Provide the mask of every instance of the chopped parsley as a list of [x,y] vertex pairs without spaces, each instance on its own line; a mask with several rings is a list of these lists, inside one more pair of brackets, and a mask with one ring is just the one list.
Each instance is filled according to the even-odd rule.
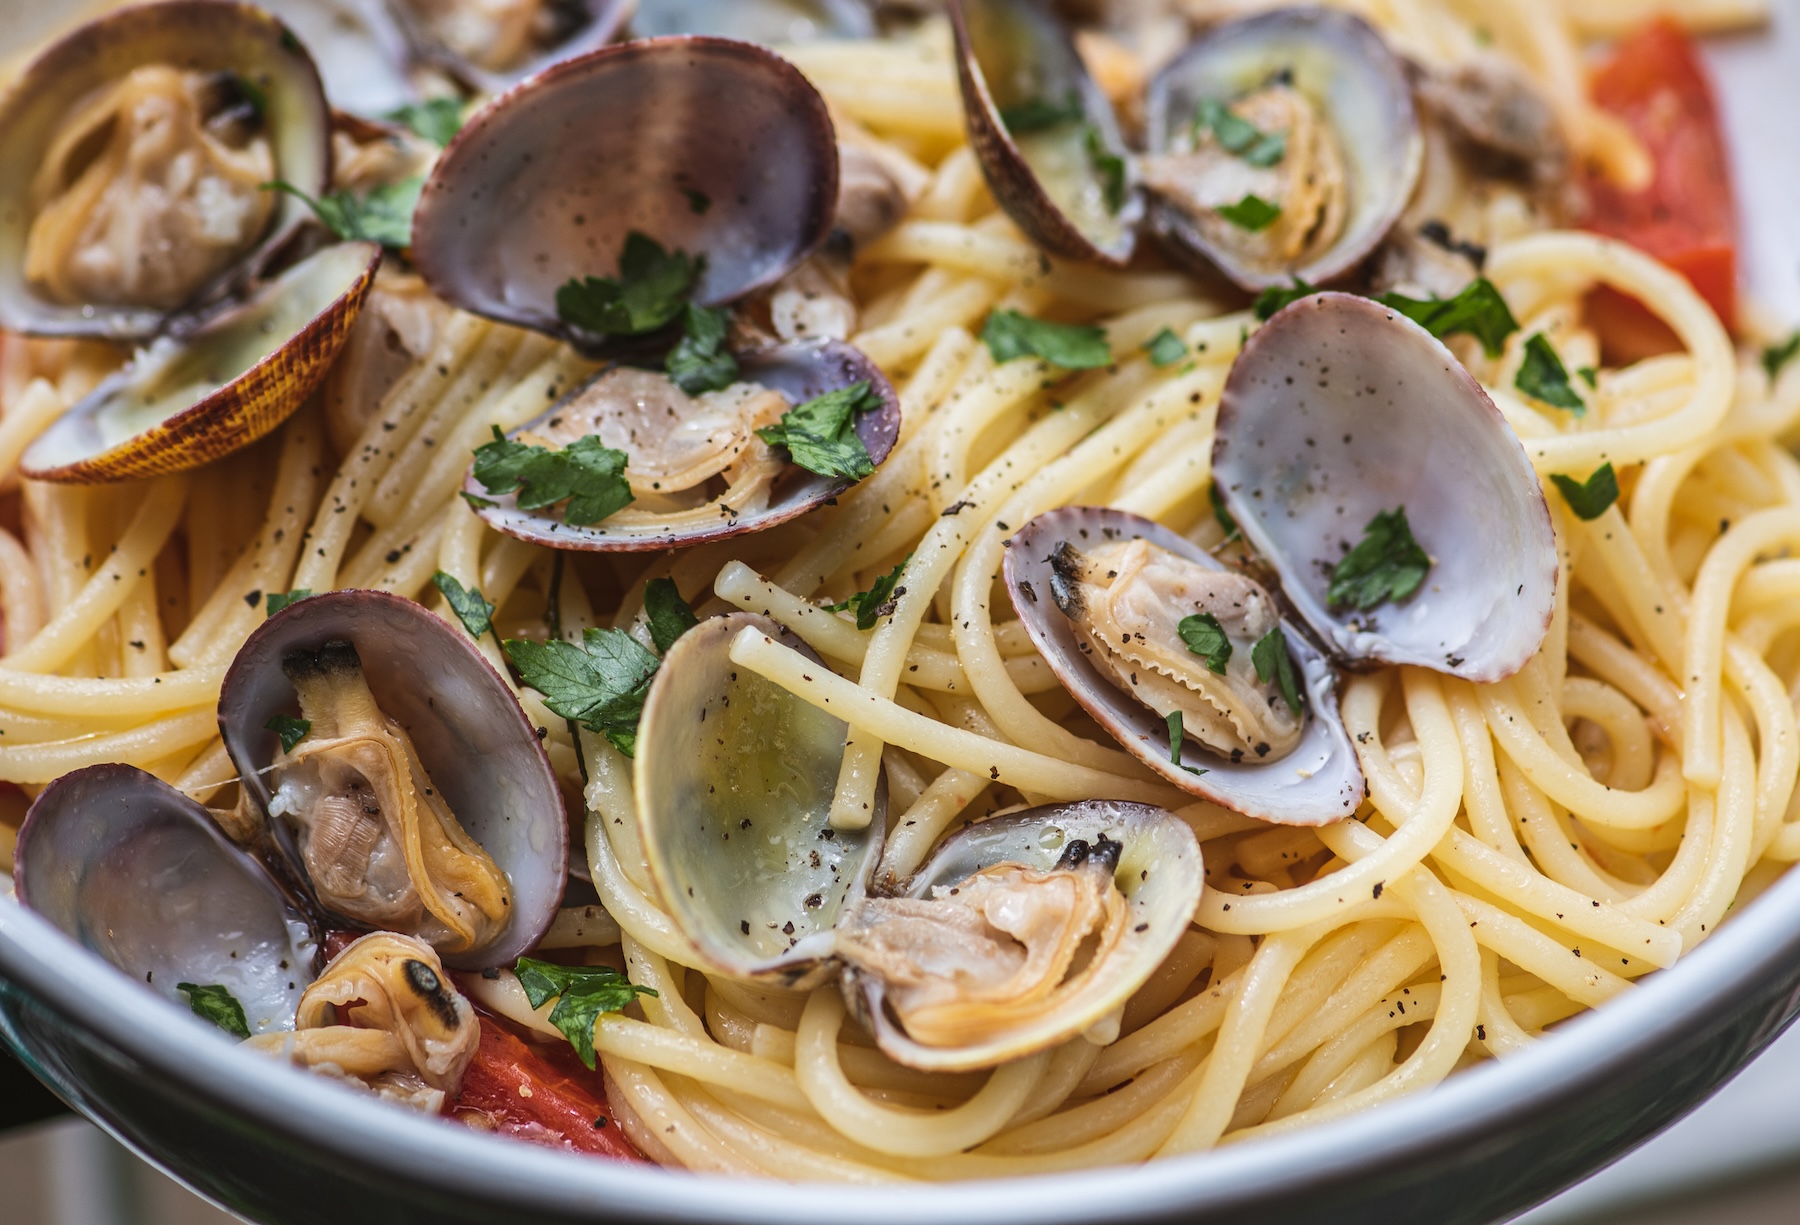
[[996,362],[1003,363],[1021,357],[1036,356],[1070,370],[1099,368],[1112,364],[1113,355],[1104,330],[1098,327],[1058,324],[1030,317],[1016,311],[1002,309],[991,312],[982,332],[982,338]]
[[1598,370],[1594,366],[1588,365],[1577,369],[1576,374],[1592,389],[1597,389]]
[[1280,206],[1265,200],[1253,193],[1249,193],[1236,203],[1217,207],[1218,214],[1233,225],[1250,232],[1259,232],[1267,228],[1281,216],[1282,211]]
[[1542,333],[1535,333],[1525,342],[1523,362],[1515,379],[1515,386],[1527,395],[1544,403],[1569,411],[1578,419],[1586,415],[1587,406],[1570,382],[1569,375],[1560,358]]
[[311,597],[315,593],[310,589],[294,589],[284,593],[268,592],[265,597],[265,615],[270,618],[293,604]]
[[999,108],[999,115],[1002,123],[1010,134],[1017,135],[1043,131],[1069,123],[1079,122],[1086,117],[1079,92],[1071,89],[1060,102],[1037,97],[1011,106]]
[[651,580],[646,586],[644,596],[645,613],[652,639],[659,653],[665,654],[684,633],[698,624],[698,620],[689,604],[683,599],[675,582],[665,577]]
[[1170,760],[1172,764],[1195,776],[1207,774],[1207,770],[1184,765],[1181,760],[1181,754],[1184,737],[1184,716],[1180,710],[1169,713],[1165,721],[1169,737]]
[[1281,162],[1286,155],[1287,137],[1286,132],[1266,133],[1231,111],[1227,105],[1216,99],[1201,100],[1197,109],[1196,128],[1198,132],[1210,131],[1223,149],[1256,168],[1269,168]]
[[1100,179],[1104,197],[1109,212],[1116,214],[1124,207],[1127,194],[1128,174],[1125,159],[1108,147],[1103,130],[1091,123],[1086,126],[1084,140],[1086,150],[1093,167]]
[[1552,474],[1551,478],[1574,513],[1585,522],[1597,519],[1619,499],[1620,492],[1615,471],[1610,461],[1596,470],[1583,482],[1562,474]]
[[1208,612],[1185,617],[1178,623],[1177,632],[1191,653],[1204,658],[1209,670],[1218,675],[1224,675],[1233,650],[1230,640],[1215,616]]
[[1333,609],[1348,607],[1365,613],[1384,603],[1402,601],[1418,590],[1432,565],[1430,557],[1414,539],[1403,506],[1377,514],[1367,525],[1363,539],[1334,567],[1326,598]]
[[1223,543],[1227,544],[1240,537],[1241,531],[1238,524],[1225,505],[1215,481],[1209,488],[1209,497],[1215,519],[1226,534]]
[[309,734],[312,728],[311,722],[305,719],[283,714],[272,717],[264,725],[265,729],[276,733],[282,746],[283,752],[290,753]]
[[190,1008],[195,1015],[214,1024],[220,1029],[238,1038],[248,1039],[251,1035],[243,1008],[226,987],[218,985],[198,985],[190,983],[179,983],[176,989],[188,996]]
[[687,304],[683,309],[684,336],[666,358],[666,369],[672,381],[690,396],[728,388],[738,380],[739,364],[725,345],[730,318],[729,312]]
[[656,990],[634,984],[611,966],[572,967],[521,957],[513,969],[532,1008],[540,1008],[553,998],[558,1001],[547,1019],[563,1033],[589,1070],[597,1067],[593,1038],[594,1028],[600,1014],[621,1011],[640,995],[657,996]]
[[277,180],[261,185],[266,189],[278,190],[292,195],[306,202],[324,225],[345,241],[375,241],[388,248],[403,249],[411,245],[413,217],[424,182],[423,177],[416,176],[396,183],[380,185],[361,197],[349,191],[340,191],[315,199],[285,181]]
[[1282,627],[1277,626],[1255,644],[1252,650],[1252,661],[1259,681],[1264,684],[1276,683],[1283,701],[1297,717],[1302,709],[1298,681]]
[[1797,356],[1800,356],[1800,331],[1796,331],[1785,340],[1777,344],[1765,348],[1761,356],[1761,362],[1771,382],[1775,381],[1784,367]]
[[1296,276],[1291,287],[1270,287],[1259,293],[1253,304],[1253,310],[1258,320],[1265,322],[1294,301],[1323,291]]
[[1188,355],[1188,347],[1174,331],[1165,327],[1143,346],[1153,366],[1163,368],[1176,364]]
[[423,138],[443,147],[447,146],[463,127],[463,104],[455,98],[434,98],[421,103],[408,103],[389,113],[385,118],[402,125]]
[[1442,339],[1457,332],[1476,336],[1488,358],[1501,355],[1505,339],[1520,329],[1519,325],[1499,291],[1486,278],[1477,278],[1450,299],[1412,299],[1396,293],[1382,294],[1378,301],[1421,325],[1435,337]]
[[577,722],[593,732],[605,735],[628,756],[634,755],[636,729],[648,689],[661,661],[623,630],[589,628],[580,646],[557,638],[548,641],[506,640],[504,650],[523,684],[539,692],[552,712]]
[[680,316],[688,296],[703,270],[704,261],[690,259],[685,252],[668,252],[653,239],[638,231],[629,232],[621,252],[618,277],[590,277],[570,279],[558,289],[555,300],[558,316],[573,327],[596,336],[638,336],[658,331]]
[[492,616],[497,607],[486,599],[478,588],[466,588],[453,576],[441,570],[435,573],[432,581],[472,638],[479,638],[492,630]]
[[597,435],[584,436],[565,448],[554,450],[508,440],[496,425],[493,441],[475,449],[473,475],[490,493],[501,494],[517,491],[517,506],[532,511],[567,501],[562,518],[570,525],[581,526],[596,524],[634,501],[624,471],[628,460],[624,452],[606,447]]
[[794,463],[816,474],[854,481],[870,476],[876,469],[869,452],[854,428],[857,416],[881,407],[884,399],[865,380],[811,399],[787,411],[777,425],[758,429],[756,434],[769,445],[787,448]]
[[869,590],[853,594],[844,601],[827,606],[828,611],[855,611],[858,630],[873,630],[877,620],[893,611],[896,598],[905,590],[898,587],[899,580],[911,558],[911,554],[887,574],[877,578]]

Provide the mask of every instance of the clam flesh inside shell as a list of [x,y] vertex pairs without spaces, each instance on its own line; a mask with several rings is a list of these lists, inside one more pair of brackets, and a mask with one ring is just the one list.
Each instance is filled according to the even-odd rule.
[[1094,720],[1164,781],[1250,817],[1287,824],[1324,824],[1353,814],[1363,798],[1363,775],[1338,713],[1335,672],[1302,631],[1283,620],[1275,594],[1168,529],[1127,512],[1070,506],[1040,515],[1013,536],[1003,567],[1004,580],[1022,623],[1053,673]]
[[606,46],[632,8],[630,0],[384,0],[422,59],[437,63],[472,87],[488,93],[498,92],[557,63]]
[[1165,810],[1122,802],[1089,801],[1024,811],[971,825],[948,841],[896,896],[866,897],[847,908],[836,929],[836,955],[843,961],[846,993],[886,1054],[909,1067],[941,1071],[980,1069],[1042,1050],[1102,1024],[1143,984],[1189,925],[1203,885],[1200,848],[1187,824]]
[[1164,68],[1150,85],[1146,109],[1148,151],[1140,163],[1152,230],[1176,257],[1209,262],[1246,289],[1258,289],[1299,279],[1323,283],[1351,271],[1380,243],[1409,200],[1422,164],[1423,144],[1410,86],[1402,64],[1373,29],[1356,16],[1321,8],[1280,9],[1214,27]]
[[763,44],[799,43],[824,38],[867,39],[877,34],[872,5],[863,0],[637,0],[629,25],[631,37],[643,38],[682,34],[703,34]]

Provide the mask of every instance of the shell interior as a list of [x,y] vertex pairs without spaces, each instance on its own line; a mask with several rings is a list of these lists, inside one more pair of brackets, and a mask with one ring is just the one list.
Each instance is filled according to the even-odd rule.
[[380,0],[258,0],[258,5],[290,27],[316,58],[326,94],[333,106],[363,117],[381,116],[417,100],[418,93],[406,70],[410,52],[403,32]]
[[525,4],[481,4],[458,0],[446,4],[439,0],[420,5],[414,0],[382,0],[420,59],[437,64],[481,93],[497,93],[560,62],[586,54],[609,43],[632,10],[632,0],[557,0],[553,3]]
[[278,737],[265,726],[272,718],[297,712],[296,692],[281,667],[288,653],[342,639],[353,643],[379,708],[407,732],[430,778],[467,832],[508,876],[512,889],[513,916],[486,945],[445,957],[446,964],[468,970],[509,963],[535,945],[560,906],[566,874],[568,834],[561,793],[536,732],[508,687],[462,633],[412,602],[383,592],[350,590],[303,599],[266,621],[249,639],[225,677],[218,716],[225,745],[256,808],[266,814],[272,798],[266,770],[280,749]]
[[[661,903],[709,966],[736,978],[795,984],[815,980],[832,947],[834,924],[847,903],[862,895],[881,849],[886,816],[879,810],[864,830],[835,830],[829,820],[848,726],[729,660],[730,641],[746,630],[764,633],[816,659],[804,642],[766,618],[743,612],[704,621],[673,644],[653,683],[640,722],[635,771],[638,832]],[[879,789],[877,807],[885,810],[885,789]]]
[[204,807],[148,774],[129,766],[108,764],[69,773],[45,789],[32,808],[18,841],[16,879],[21,900],[133,980],[187,1008],[178,983],[225,987],[242,1004],[251,1033],[291,1028],[300,996],[314,977],[318,948],[311,924],[259,862],[224,837]]
[[763,44],[799,43],[825,38],[871,39],[877,32],[871,5],[861,0],[638,0],[630,24],[631,36],[640,38],[682,34],[704,34]]
[[1352,744],[1339,717],[1335,675],[1329,663],[1300,630],[1283,622],[1290,655],[1299,665],[1308,706],[1298,745],[1280,759],[1232,761],[1186,740],[1178,763],[1171,760],[1168,728],[1163,717],[1121,688],[1086,656],[1069,620],[1051,599],[1052,553],[1065,540],[1078,548],[1141,539],[1207,569],[1228,568],[1170,529],[1123,511],[1071,506],[1035,517],[1013,537],[1004,562],[1004,576],[1013,604],[1039,652],[1073,697],[1120,744],[1170,784],[1245,815],[1282,824],[1324,824],[1352,815],[1363,798],[1363,776]]
[[[1542,486],[1517,435],[1453,354],[1419,325],[1367,298],[1332,292],[1301,299],[1273,317],[1244,347],[1222,393],[1212,467],[1222,497],[1252,546],[1277,570],[1291,603],[1334,652],[1349,660],[1413,664],[1479,682],[1500,680],[1518,671],[1541,646],[1551,619],[1559,570],[1554,533]],[[1415,538],[1433,562],[1422,587],[1408,599],[1361,612],[1330,606],[1331,572],[1377,514],[1403,506]]]

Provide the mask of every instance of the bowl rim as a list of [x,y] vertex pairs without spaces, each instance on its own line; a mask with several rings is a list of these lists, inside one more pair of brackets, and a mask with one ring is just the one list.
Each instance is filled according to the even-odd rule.
[[[1326,1184],[1422,1149],[1475,1140],[1504,1120],[1528,1117],[1611,1077],[1625,1065],[1709,1019],[1707,1014],[1776,967],[1800,960],[1800,872],[1788,872],[1689,955],[1517,1056],[1463,1071],[1432,1089],[1312,1127],[1203,1153],[1129,1166],[953,1184],[914,1184],[898,1196],[890,1188],[703,1175],[602,1160],[476,1133],[441,1119],[421,1117],[235,1047],[168,1000],[145,990],[146,1009],[94,1012],[87,1004],[132,980],[9,896],[0,896],[0,973],[124,1053],[274,1132],[290,1133],[313,1149],[429,1182],[445,1193],[491,1201],[499,1191],[516,1206],[612,1219],[837,1225],[847,1219],[903,1225],[943,1225],[948,1221],[1075,1223],[1122,1215],[1147,1216],[1243,1203],[1274,1187]],[[1784,1016],[1761,1037],[1766,1045],[1791,1018]]]

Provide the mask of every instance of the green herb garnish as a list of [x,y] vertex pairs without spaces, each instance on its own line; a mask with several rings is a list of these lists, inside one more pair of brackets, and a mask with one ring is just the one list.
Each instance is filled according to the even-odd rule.
[[1210,130],[1223,149],[1255,167],[1266,168],[1276,165],[1286,156],[1287,133],[1266,133],[1234,113],[1222,102],[1211,98],[1200,101],[1197,110],[1196,129],[1202,132]]
[[1264,684],[1275,681],[1283,700],[1297,717],[1302,709],[1298,683],[1283,629],[1277,626],[1255,644],[1252,650],[1252,661],[1259,681]]
[[1333,609],[1347,607],[1366,612],[1388,601],[1400,602],[1419,589],[1433,562],[1414,538],[1403,506],[1377,514],[1367,525],[1363,539],[1334,567],[1326,598]]
[[408,103],[390,112],[385,118],[404,126],[423,138],[441,147],[447,146],[463,127],[463,103],[453,98],[434,98],[421,103]]
[[667,577],[651,580],[646,586],[644,596],[645,612],[651,636],[659,653],[665,654],[684,633],[698,624],[698,620],[689,604],[683,599],[675,582]]
[[1090,123],[1086,129],[1084,139],[1086,151],[1095,170],[1100,178],[1104,196],[1109,212],[1116,214],[1124,207],[1127,193],[1128,174],[1125,159],[1111,150],[1107,145],[1104,134],[1098,126]]
[[1583,482],[1562,474],[1552,474],[1551,478],[1574,513],[1585,522],[1597,519],[1619,499],[1620,491],[1613,465],[1609,461],[1596,470]]
[[1294,301],[1323,291],[1296,277],[1291,287],[1271,287],[1262,291],[1254,301],[1253,310],[1258,320],[1265,322]]
[[878,619],[893,612],[895,598],[904,590],[898,587],[899,580],[911,558],[911,554],[887,574],[877,578],[869,590],[853,594],[844,601],[827,606],[828,611],[855,611],[857,627],[861,630],[873,629]]
[[633,230],[624,241],[618,277],[590,277],[570,279],[556,293],[556,313],[567,324],[597,336],[638,336],[660,330],[681,314],[687,297],[704,268],[703,260],[692,260],[683,252],[669,253],[652,238]]
[[600,734],[628,733],[634,736],[648,687],[661,661],[623,630],[589,628],[579,646],[557,638],[548,641],[506,640],[503,649],[524,684],[540,693],[551,711]]
[[1558,408],[1570,411],[1577,419],[1585,416],[1588,407],[1570,383],[1568,373],[1557,353],[1542,333],[1534,333],[1525,343],[1523,361],[1515,380],[1515,386],[1527,395]]
[[777,425],[758,429],[756,434],[771,446],[786,447],[794,463],[814,473],[838,479],[861,480],[875,472],[875,464],[854,427],[857,416],[882,407],[883,399],[866,380],[807,401],[787,411]]
[[1068,123],[1078,122],[1086,117],[1079,92],[1071,90],[1060,103],[1037,97],[999,110],[1001,122],[1010,134],[1017,135],[1042,131]]
[[1282,210],[1279,206],[1250,193],[1234,204],[1220,206],[1216,211],[1227,221],[1239,228],[1252,232],[1259,232],[1267,228],[1281,216]]
[[264,725],[265,729],[276,733],[282,746],[284,752],[291,753],[297,744],[311,732],[312,724],[308,720],[288,715],[277,715],[268,720]]
[[423,177],[413,177],[396,183],[380,185],[361,198],[350,191],[340,191],[315,199],[285,181],[277,180],[261,185],[266,189],[282,191],[303,200],[330,230],[346,241],[372,241],[393,249],[403,249],[411,245],[413,217],[424,182]]
[[1205,769],[1185,766],[1180,759],[1184,736],[1184,716],[1180,710],[1169,713],[1165,721],[1169,737],[1170,759],[1172,764],[1193,775],[1198,776],[1208,773]]
[[493,441],[474,450],[473,476],[491,493],[502,494],[517,491],[517,506],[528,511],[567,502],[562,518],[570,525],[581,526],[596,524],[634,501],[624,471],[628,460],[624,452],[606,447],[597,435],[585,436],[558,451],[508,440],[496,425]]
[[435,573],[432,581],[471,636],[478,639],[492,630],[492,616],[497,607],[486,599],[478,588],[466,588],[453,576],[441,570]]
[[1476,336],[1488,358],[1497,357],[1502,352],[1505,339],[1520,328],[1504,299],[1490,281],[1478,277],[1451,299],[1413,299],[1394,293],[1383,294],[1377,301],[1418,323],[1440,340],[1457,332]]
[[311,597],[315,593],[310,589],[294,589],[284,593],[269,592],[265,597],[265,616],[271,617],[295,603]]
[[1597,389],[1598,370],[1594,366],[1588,365],[1577,369],[1576,374],[1592,389]]
[[684,336],[666,358],[666,369],[672,381],[690,396],[728,388],[738,380],[739,364],[725,345],[730,317],[728,311],[688,305],[683,308]]
[[251,1035],[243,1008],[226,987],[217,985],[202,986],[190,983],[178,983],[177,990],[188,995],[190,1008],[195,1015],[214,1024],[220,1029],[240,1039],[248,1039]]
[[1058,324],[1033,318],[1015,311],[1002,309],[991,313],[982,331],[982,338],[996,362],[1001,363],[1027,356],[1037,356],[1070,370],[1099,368],[1112,364],[1113,356],[1103,328]]
[[1153,366],[1159,368],[1165,368],[1180,361],[1188,355],[1188,347],[1174,331],[1165,327],[1143,346]]
[[1209,498],[1215,519],[1226,534],[1222,544],[1227,544],[1240,537],[1241,531],[1238,524],[1225,505],[1215,481],[1209,488]]
[[1797,356],[1800,356],[1800,331],[1796,331],[1785,340],[1777,344],[1765,348],[1761,356],[1761,361],[1771,383],[1775,381],[1784,367]]
[[1209,670],[1218,675],[1224,675],[1233,650],[1230,640],[1215,616],[1209,612],[1184,617],[1178,624],[1178,633],[1191,653],[1204,658]]
[[513,968],[531,1006],[538,1009],[553,998],[558,1001],[547,1019],[565,1036],[588,1069],[597,1067],[592,1033],[600,1014],[621,1011],[640,995],[658,996],[656,990],[631,983],[626,977],[610,967],[572,967],[521,957]]

